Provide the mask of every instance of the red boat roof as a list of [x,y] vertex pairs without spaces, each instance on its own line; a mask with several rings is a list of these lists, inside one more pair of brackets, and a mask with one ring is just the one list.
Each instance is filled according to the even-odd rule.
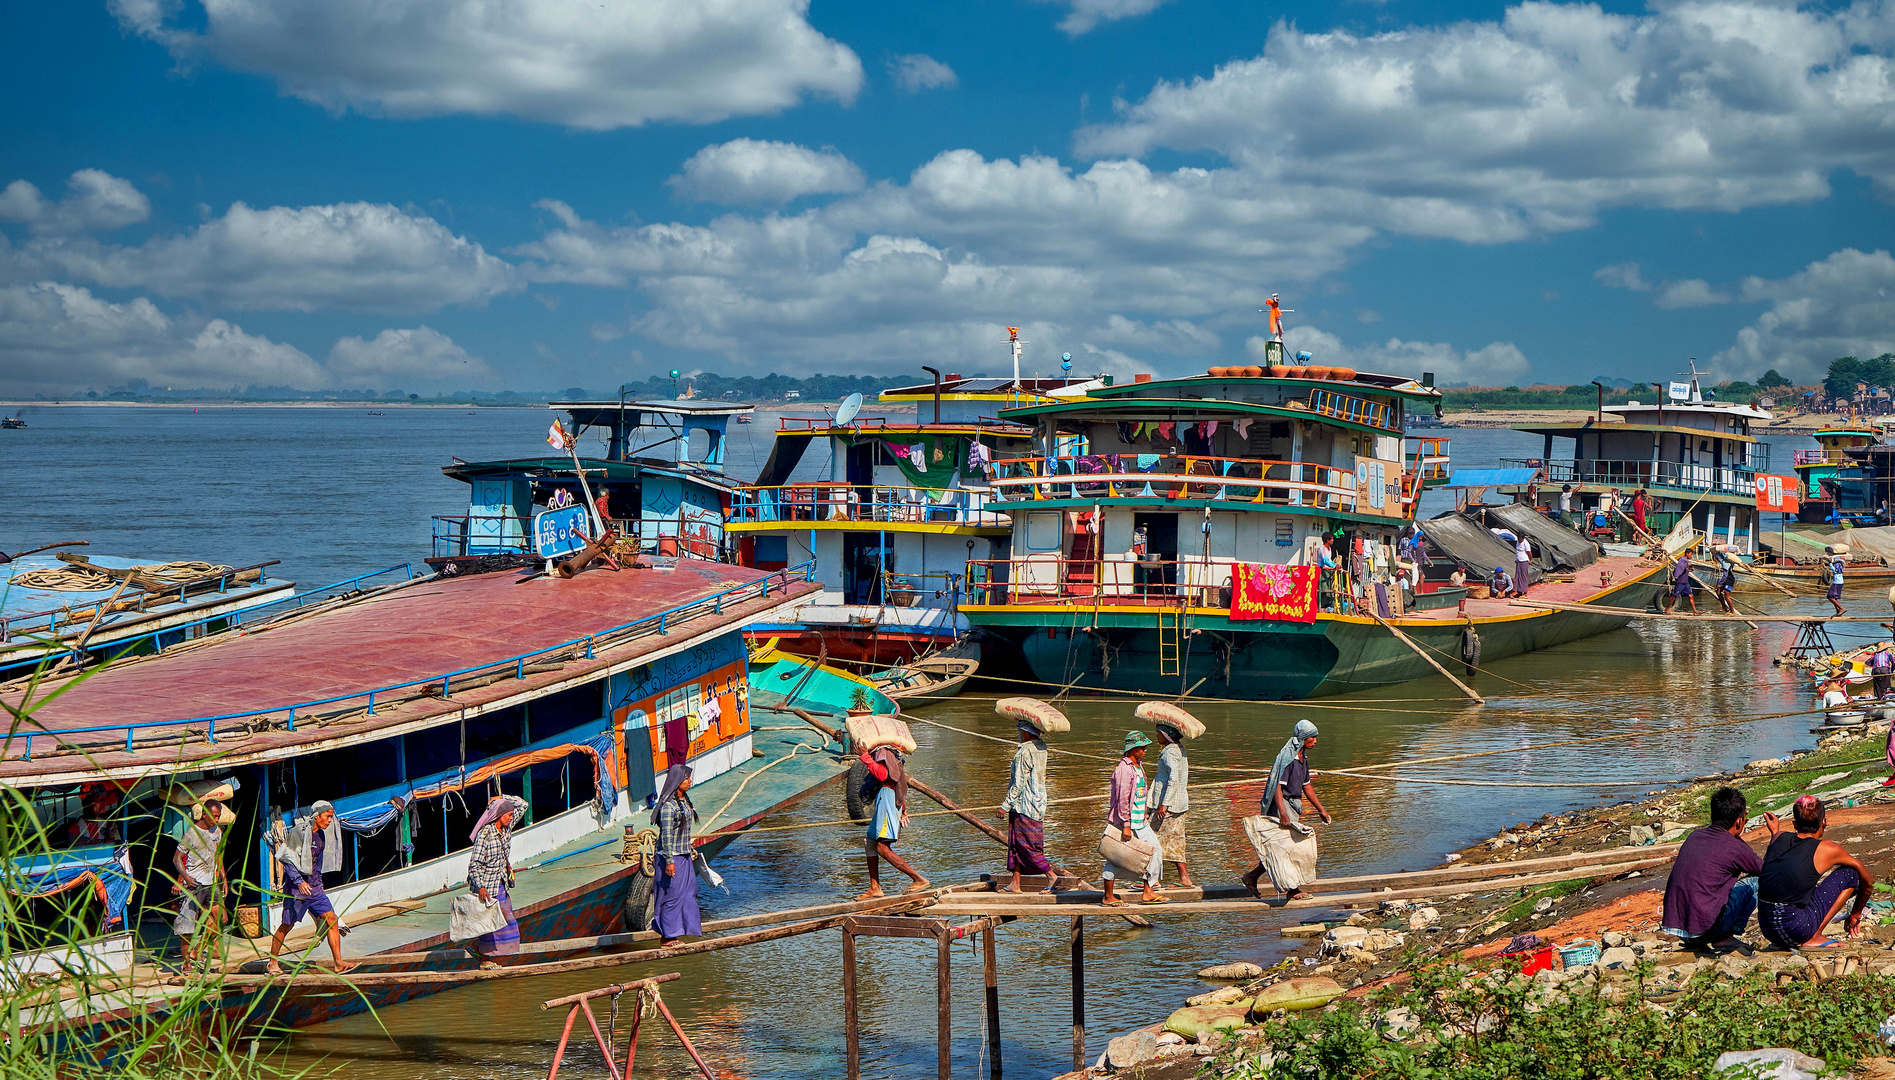
[[[799,574],[771,573],[720,563],[681,559],[671,569],[590,570],[570,579],[497,573],[416,582],[348,606],[251,632],[239,632],[194,649],[106,668],[78,681],[52,702],[31,708],[31,728],[48,734],[14,737],[0,757],[0,782],[51,785],[107,776],[124,777],[284,758],[329,746],[374,740],[493,710],[590,680],[760,619],[779,606],[821,590]],[[519,672],[516,657],[557,669]],[[135,747],[127,753],[127,724],[137,724]],[[439,697],[445,673],[452,673],[448,701]],[[19,707],[21,692],[16,688],[0,698]],[[366,714],[368,691],[377,691],[373,716]],[[33,697],[43,699],[56,686],[43,683]]]

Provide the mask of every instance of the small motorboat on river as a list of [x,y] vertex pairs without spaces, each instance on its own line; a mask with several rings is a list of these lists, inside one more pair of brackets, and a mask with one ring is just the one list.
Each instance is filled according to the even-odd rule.
[[919,658],[892,666],[870,676],[871,681],[885,694],[908,711],[957,696],[978,669],[980,663],[974,658],[948,652]]

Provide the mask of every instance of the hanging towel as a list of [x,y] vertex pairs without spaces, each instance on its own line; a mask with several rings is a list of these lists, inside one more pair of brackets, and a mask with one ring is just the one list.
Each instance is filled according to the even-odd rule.
[[1251,424],[1250,418],[1246,417],[1237,420],[1233,422],[1233,427],[1241,438],[1248,440],[1249,428]]
[[918,468],[925,471],[928,466],[928,453],[926,445],[921,443],[916,443],[908,448],[908,457],[917,464]]
[[1166,440],[1171,440],[1176,426],[1175,422],[1160,422],[1156,426],[1159,436]]
[[1144,485],[1142,490],[1138,495],[1142,498],[1153,498],[1157,496],[1148,480]]
[[1137,469],[1141,472],[1149,472],[1157,465],[1160,459],[1161,455],[1155,454],[1141,454],[1137,456]]
[[1200,437],[1208,441],[1214,434],[1219,423],[1215,420],[1201,421],[1197,426]]
[[908,458],[910,451],[908,446],[895,444],[891,442],[885,442],[885,447],[890,453],[896,457],[904,460]]

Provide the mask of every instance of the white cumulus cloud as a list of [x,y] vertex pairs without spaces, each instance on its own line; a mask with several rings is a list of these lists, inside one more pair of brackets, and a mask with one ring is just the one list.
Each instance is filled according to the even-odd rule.
[[1654,301],[1657,306],[1666,310],[1728,304],[1733,300],[1729,294],[1715,289],[1702,279],[1684,279],[1666,282]]
[[890,58],[888,64],[891,77],[898,90],[904,93],[912,94],[931,89],[956,87],[959,82],[958,76],[949,65],[924,54],[907,54]]
[[337,385],[350,386],[366,384],[384,386],[416,384],[462,388],[490,383],[493,373],[483,359],[472,355],[445,335],[424,325],[411,329],[385,329],[372,339],[349,336],[336,341],[325,364]]
[[112,230],[146,220],[150,215],[151,207],[148,198],[128,181],[96,169],[83,169],[73,173],[67,180],[68,195],[56,203],[46,199],[35,185],[23,179],[13,181],[0,191],[0,220],[22,223],[34,234],[59,234]]
[[682,165],[681,173],[666,181],[681,197],[727,204],[781,204],[804,195],[861,191],[865,183],[864,172],[845,156],[832,150],[818,151],[790,143],[742,138],[702,148]]
[[477,305],[522,286],[514,267],[432,219],[385,204],[349,203],[321,206],[252,208],[239,201],[225,213],[184,234],[156,237],[138,246],[108,245],[89,237],[39,237],[11,250],[0,247],[0,272],[15,279],[54,276],[115,288],[136,288],[169,297],[191,298],[236,310],[296,310],[340,309],[398,313],[425,313],[449,304]]
[[1818,379],[1830,360],[1848,355],[1864,359],[1895,351],[1895,258],[1886,250],[1866,252],[1849,247],[1812,263],[1796,274],[1780,279],[1746,278],[1738,289],[1740,302],[1769,304],[1768,310],[1739,332],[1732,346],[1713,357],[1713,369],[1721,375],[1748,379],[1773,366],[1792,379]]
[[413,117],[451,114],[508,115],[596,131],[659,121],[699,123],[784,110],[813,95],[851,102],[862,84],[862,63],[852,50],[818,32],[808,21],[808,0],[645,0],[605,3],[594,0],[201,0],[202,29],[178,20],[183,5],[175,0],[107,0],[124,27],[161,44],[183,63],[202,59],[273,78],[284,92],[328,109]]
[[[1391,337],[1382,343],[1347,344],[1333,334],[1316,327],[1291,325],[1285,327],[1285,349],[1292,355],[1302,351],[1310,352],[1314,364],[1351,367],[1358,370],[1417,378],[1424,372],[1434,372],[1437,384],[1510,385],[1527,373],[1531,365],[1526,355],[1511,342],[1496,342],[1466,352],[1448,343],[1409,341]],[[1266,339],[1255,335],[1246,340],[1246,350],[1254,362],[1263,361]]]
[[90,385],[105,386],[140,377],[156,384],[185,386],[280,385],[311,389],[327,386],[325,371],[301,350],[250,334],[226,320],[172,319],[143,297],[122,304],[110,302],[80,287],[48,281],[0,287],[0,386],[15,392],[69,392]]
[[1103,23],[1141,16],[1149,13],[1171,0],[1042,0],[1067,8],[1067,14],[1056,26],[1070,37],[1078,37],[1094,29]]

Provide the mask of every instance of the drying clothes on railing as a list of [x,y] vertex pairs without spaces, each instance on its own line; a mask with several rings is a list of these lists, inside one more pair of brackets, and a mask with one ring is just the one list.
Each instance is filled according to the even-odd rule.
[[1150,472],[1156,467],[1162,456],[1157,454],[1141,454],[1136,456],[1136,467],[1139,472]]
[[53,857],[63,860],[49,868],[23,871],[16,880],[23,882],[25,887],[9,888],[13,895],[36,899],[54,896],[81,887],[89,887],[106,912],[106,930],[123,926],[134,884],[117,853],[83,857],[75,853],[59,853]]
[[1240,438],[1247,440],[1249,437],[1249,429],[1252,423],[1251,418],[1246,417],[1235,420],[1231,423]]
[[967,463],[966,468],[967,473],[980,473],[984,475],[985,469],[991,465],[992,459],[991,449],[977,440],[969,443],[966,459]]

